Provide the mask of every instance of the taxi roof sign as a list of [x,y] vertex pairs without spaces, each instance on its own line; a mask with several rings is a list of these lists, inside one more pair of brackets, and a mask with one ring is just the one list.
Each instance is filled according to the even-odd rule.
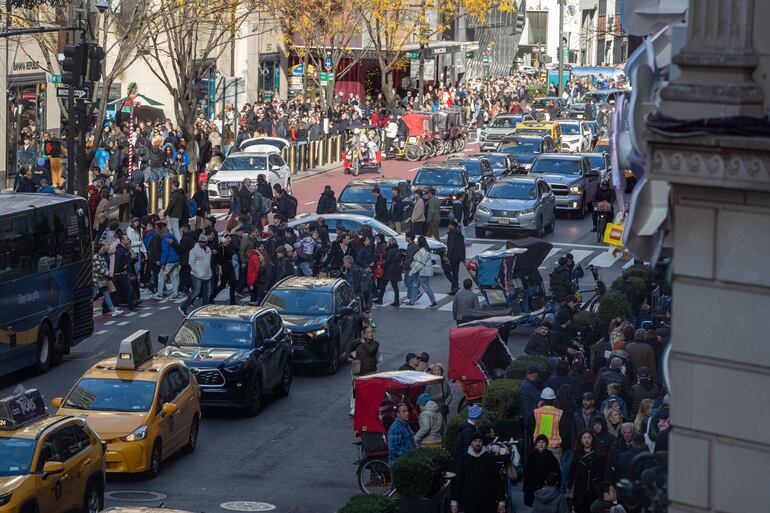
[[138,330],[121,341],[116,364],[116,369],[133,370],[139,365],[152,357],[150,334],[149,330]]
[[14,430],[24,425],[40,419],[46,417],[48,414],[43,397],[37,389],[25,390],[19,386],[14,394],[0,400],[0,430]]

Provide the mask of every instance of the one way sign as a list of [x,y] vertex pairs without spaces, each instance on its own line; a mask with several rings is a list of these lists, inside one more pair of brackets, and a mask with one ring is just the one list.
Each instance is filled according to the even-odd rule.
[[[79,100],[86,99],[89,93],[89,89],[85,88],[81,89],[75,88],[73,91],[74,99]],[[68,98],[68,88],[57,88],[57,98]]]

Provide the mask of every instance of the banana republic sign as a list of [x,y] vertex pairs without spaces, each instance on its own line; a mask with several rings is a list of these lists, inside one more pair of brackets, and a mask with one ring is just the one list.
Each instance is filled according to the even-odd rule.
[[13,72],[24,72],[33,71],[41,69],[40,61],[32,60],[30,61],[19,61],[13,63]]

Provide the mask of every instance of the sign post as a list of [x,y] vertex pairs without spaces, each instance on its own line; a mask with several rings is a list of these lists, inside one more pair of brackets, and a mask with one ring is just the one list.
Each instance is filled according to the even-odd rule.
[[[137,83],[133,82],[128,85],[128,100],[124,102],[124,105],[120,112],[127,112],[130,114],[129,127],[129,153],[128,178],[130,182],[132,180],[133,168],[134,136],[134,109],[135,99],[138,93]],[[153,208],[157,206],[154,204]]]

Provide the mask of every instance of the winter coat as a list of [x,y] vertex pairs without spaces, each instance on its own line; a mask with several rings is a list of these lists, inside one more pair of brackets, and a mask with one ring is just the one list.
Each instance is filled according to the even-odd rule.
[[548,339],[538,332],[534,331],[529,338],[524,350],[525,354],[530,355],[547,356],[550,354],[549,343]]
[[173,191],[168,205],[165,210],[166,217],[182,219],[181,218],[189,216],[189,207],[186,195],[183,189],[180,188]]
[[593,409],[587,419],[582,408],[582,407],[577,410],[573,416],[573,429],[575,433],[580,433],[582,430],[587,429],[591,430],[593,426],[593,422],[596,417],[601,417],[600,413],[595,409]]
[[337,271],[342,268],[344,256],[355,256],[354,250],[352,244],[349,244],[344,250],[339,241],[336,241],[332,243],[328,259],[328,269],[331,271]]
[[659,385],[647,379],[645,379],[632,386],[630,394],[631,398],[631,418],[635,418],[640,406],[642,400],[647,398],[655,400],[661,396],[661,389]]
[[431,395],[433,401],[434,401],[439,405],[440,409],[445,417],[448,415],[449,410],[453,397],[449,384],[445,378],[441,383],[432,383],[425,386],[425,392]]
[[389,214],[387,206],[387,202],[385,198],[380,194],[376,199],[374,211],[374,216],[375,220],[379,221],[387,225],[389,222]]
[[523,420],[527,426],[529,421],[529,420],[540,399],[541,394],[541,390],[537,384],[527,379],[522,381],[519,391],[519,401]]
[[321,215],[335,213],[337,209],[337,201],[333,191],[324,191],[319,198],[317,206],[316,213]]
[[413,261],[414,256],[418,250],[418,245],[413,241],[408,243],[405,254],[404,260],[402,264],[402,270],[408,272],[410,268]]
[[464,261],[466,256],[465,245],[465,241],[463,236],[459,229],[450,229],[447,233],[447,248],[446,257],[451,261]]
[[452,309],[453,319],[459,322],[463,320],[470,311],[480,308],[478,297],[474,291],[463,288],[456,293],[453,299]]
[[535,498],[531,513],[568,513],[568,509],[565,496],[556,487],[550,486],[546,486],[535,492]]
[[590,509],[590,513],[609,513],[615,504],[611,502],[602,499],[598,499],[591,504]]
[[561,483],[561,473],[559,461],[550,450],[546,449],[542,452],[532,448],[528,457],[524,467],[524,481],[523,488],[525,505],[529,506],[533,505],[535,492],[543,487],[545,483],[545,477],[551,472],[556,473]]
[[[377,368],[379,353],[379,343],[375,340],[368,342],[364,342],[359,339],[354,339],[348,345],[346,353],[346,358],[350,360],[356,359],[360,362],[360,375],[371,374],[377,372]],[[356,353],[355,358],[351,354]]]
[[356,253],[355,263],[362,268],[366,268],[374,264],[375,261],[374,252],[371,244],[368,246],[361,245],[361,246]]
[[388,281],[393,281],[397,282],[401,280],[400,252],[397,246],[390,246],[386,250],[382,266],[383,268],[383,275],[382,279]]
[[440,201],[438,197],[434,196],[427,202],[426,211],[427,209],[426,218],[427,222],[435,221],[439,221],[441,213],[440,212]]
[[415,200],[410,220],[413,224],[419,222],[423,222],[426,220],[425,213],[425,203],[423,199],[419,198]]
[[152,263],[160,261],[162,252],[162,236],[153,230],[149,230],[144,236],[143,242],[149,259]]
[[643,367],[647,367],[650,371],[650,377],[652,381],[655,381],[656,373],[656,366],[655,353],[652,347],[645,342],[639,342],[635,341],[625,345],[625,350],[635,369],[637,371]]
[[196,244],[189,252],[188,260],[192,276],[205,281],[211,279],[212,275],[211,263],[212,253],[208,247],[202,247],[198,244]]
[[403,201],[400,195],[396,195],[393,199],[391,205],[389,215],[390,222],[399,222],[403,221],[404,213],[403,205]]
[[131,198],[131,213],[132,217],[136,217],[141,218],[148,214],[148,200],[147,195],[145,190],[137,190],[132,193]]
[[180,256],[176,248],[178,244],[173,234],[170,231],[162,240],[162,247],[160,259],[161,265],[180,263]]
[[607,385],[611,383],[617,383],[621,385],[619,396],[628,402],[627,400],[629,388],[629,378],[617,370],[610,369],[601,374],[595,385],[594,393],[596,404],[601,404],[608,396]]
[[431,256],[429,252],[423,248],[420,248],[413,258],[409,273],[411,275],[418,275],[421,277],[428,277],[433,276],[433,269]]
[[108,263],[104,255],[95,252],[92,257],[92,266],[93,284],[99,288],[106,287],[108,278],[110,280],[110,273]]
[[443,423],[443,417],[440,406],[435,402],[430,399],[421,409],[419,419],[419,429],[415,435],[415,440],[418,445],[434,444],[442,442]]
[[268,260],[261,264],[258,274],[257,279],[258,297],[265,297],[269,291],[273,284],[274,268],[274,264]]
[[258,252],[254,250],[249,250],[247,257],[247,273],[246,286],[254,286],[257,280],[260,269],[260,258]]
[[571,271],[565,266],[557,266],[551,274],[550,277],[550,288],[557,302],[562,302],[566,300],[566,298],[573,294],[571,280]]
[[148,149],[149,157],[149,164],[151,168],[163,168],[163,150],[160,148],[156,148],[153,146]]
[[554,371],[550,377],[545,381],[544,386],[549,387],[556,392],[558,391],[562,384],[566,384],[570,386],[573,392],[573,397],[577,399],[581,397],[581,392],[574,378],[568,376],[558,376]]
[[[591,505],[597,497],[596,485],[603,480],[605,465],[604,458],[595,450],[590,453],[578,455],[574,453],[571,461],[567,483],[568,489],[573,487],[573,501],[574,509],[580,513],[589,511]],[[582,447],[578,452],[583,453]]]
[[276,283],[281,280],[289,276],[295,275],[296,271],[293,263],[289,257],[281,257],[277,259],[274,268],[274,277],[273,282]]
[[133,226],[129,226],[126,231],[127,234],[131,242],[131,249],[136,256],[138,257],[140,253],[146,254],[146,250],[143,243],[141,231],[141,228],[137,229],[134,229]]
[[463,454],[458,463],[457,474],[452,484],[452,496],[453,502],[457,502],[462,513],[485,513],[496,512],[498,504],[504,501],[505,494],[498,464],[495,457],[485,450],[479,455],[472,454],[470,449]]

